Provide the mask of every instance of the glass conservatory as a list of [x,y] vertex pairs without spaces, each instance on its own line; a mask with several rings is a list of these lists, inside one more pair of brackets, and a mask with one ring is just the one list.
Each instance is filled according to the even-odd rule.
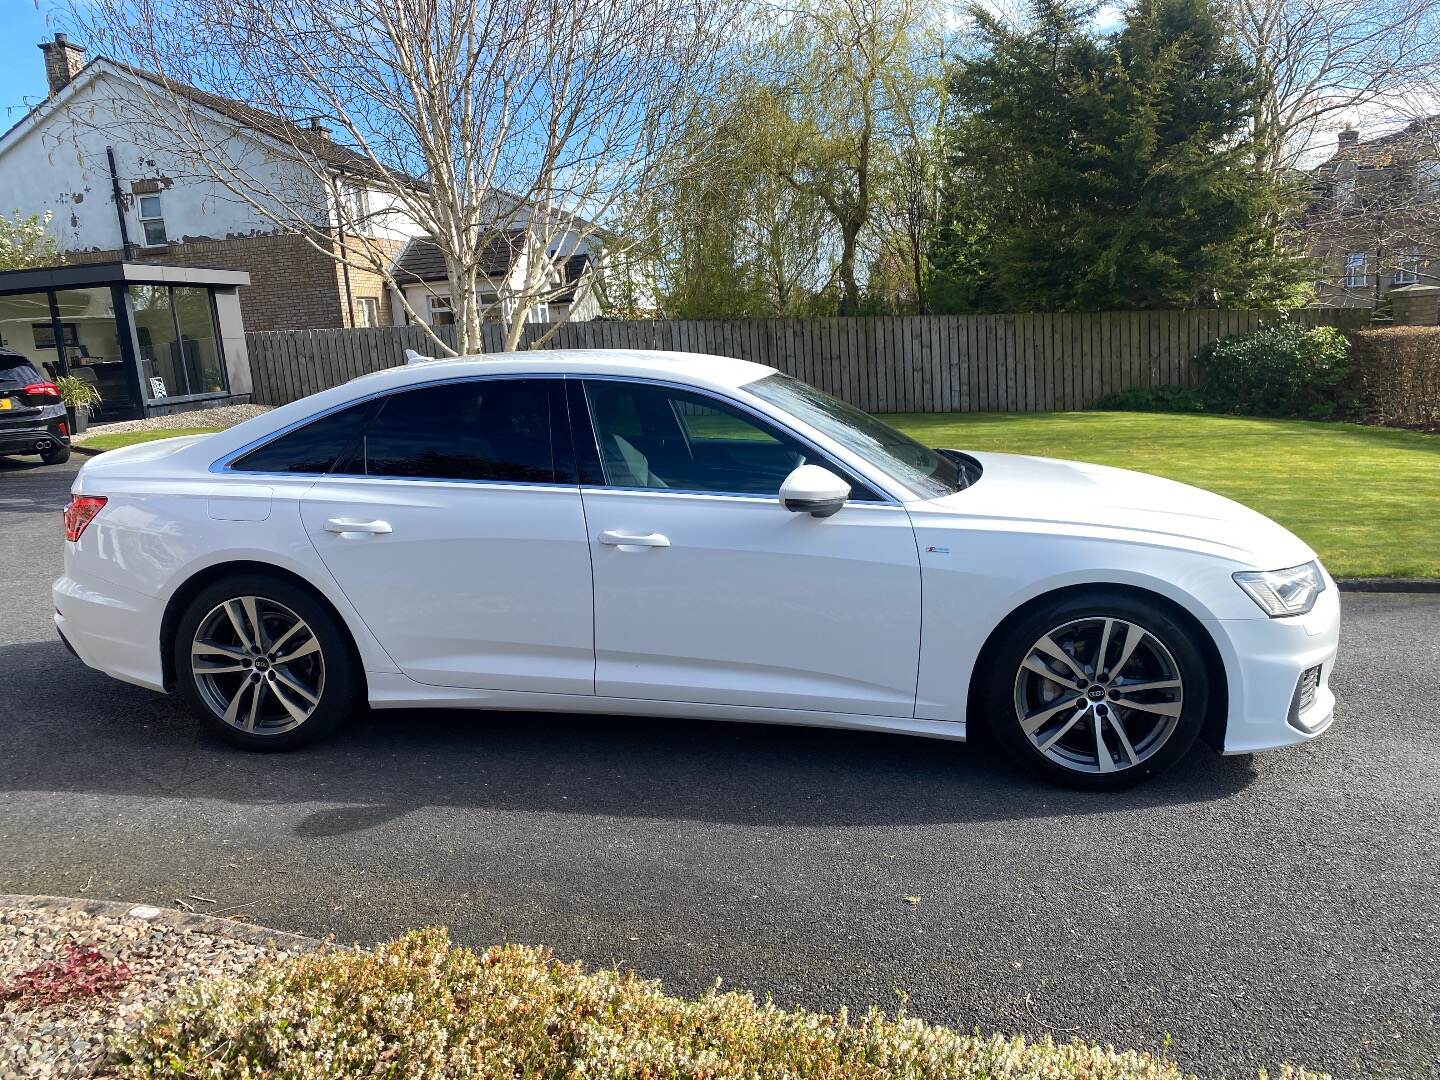
[[23,354],[52,378],[69,374],[94,384],[102,396],[97,418],[108,421],[203,408],[249,400],[252,387],[237,290],[251,280],[246,272],[121,262],[0,271],[0,347]]

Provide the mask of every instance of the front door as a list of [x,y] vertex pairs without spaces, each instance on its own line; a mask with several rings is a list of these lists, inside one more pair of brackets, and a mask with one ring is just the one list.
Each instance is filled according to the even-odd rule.
[[781,481],[799,464],[810,463],[837,470],[835,463],[746,409],[705,394],[658,384],[592,378],[570,394],[593,568],[595,599],[596,694],[604,696],[900,716],[913,716],[920,631],[920,573],[914,535],[906,512],[854,480],[851,503],[832,517],[820,519],[785,510],[776,498]]
[[[590,564],[582,507],[569,456],[562,382],[557,379],[481,378],[399,392],[383,400],[344,460],[314,485],[301,504],[306,530],[327,568],[399,668],[415,680],[434,685],[572,694],[593,694],[593,648]],[[551,415],[558,417],[560,440],[553,437]]]

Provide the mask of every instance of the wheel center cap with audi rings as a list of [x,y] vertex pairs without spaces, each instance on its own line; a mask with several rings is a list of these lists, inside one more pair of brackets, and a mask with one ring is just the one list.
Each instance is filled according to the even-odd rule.
[[1092,701],[1100,701],[1104,699],[1106,695],[1106,691],[1104,687],[1098,684],[1092,684],[1086,691],[1087,698]]

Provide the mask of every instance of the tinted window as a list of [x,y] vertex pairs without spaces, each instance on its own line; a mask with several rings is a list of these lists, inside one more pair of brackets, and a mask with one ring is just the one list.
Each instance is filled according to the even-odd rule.
[[372,413],[375,404],[368,402],[330,414],[292,431],[253,451],[231,464],[231,468],[239,471],[314,473],[328,473],[355,445],[366,417]]
[[26,357],[17,354],[0,352],[0,388],[16,388],[43,381],[45,379]]
[[[662,386],[596,379],[585,384],[589,410],[594,426],[604,481],[611,486],[729,494],[777,495],[782,481],[800,464],[813,463],[830,468],[834,467],[802,444],[746,412],[705,395]],[[857,498],[869,494],[856,489]]]
[[402,392],[386,397],[376,418],[369,424],[353,457],[338,471],[375,476],[526,482],[554,482],[556,478],[550,420],[552,379],[484,379]]

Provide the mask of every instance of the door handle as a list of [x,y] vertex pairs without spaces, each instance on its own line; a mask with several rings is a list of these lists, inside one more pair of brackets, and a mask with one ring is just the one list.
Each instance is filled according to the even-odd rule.
[[612,530],[602,532],[599,537],[599,542],[605,545],[618,547],[622,550],[632,550],[642,548],[661,548],[671,546],[668,537],[657,533],[634,535]]
[[393,532],[390,524],[383,520],[374,520],[361,522],[335,518],[327,520],[324,527],[326,531],[342,535],[351,534],[387,534]]

